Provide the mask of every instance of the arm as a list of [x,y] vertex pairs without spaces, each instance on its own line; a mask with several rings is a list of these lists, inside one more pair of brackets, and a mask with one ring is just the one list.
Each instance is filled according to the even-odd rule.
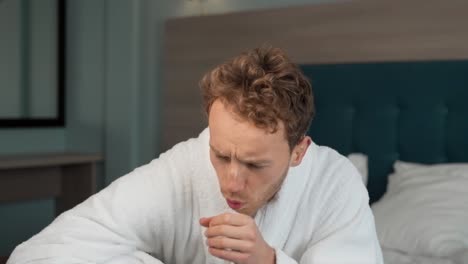
[[[192,161],[190,154],[198,143],[189,141],[178,145],[149,164],[139,168],[119,179],[97,194],[91,197],[81,204],[59,216],[54,222],[34,237],[18,246],[9,259],[8,264],[35,263],[135,263],[158,264],[163,263],[146,253],[150,253],[163,261],[162,256],[170,256],[175,235],[177,222],[183,219],[189,219],[190,209],[186,200],[190,198],[189,185],[182,183],[190,176]],[[174,209],[181,208],[180,212]],[[179,195],[183,193],[188,195]]]
[[[383,262],[380,246],[376,235],[375,226],[373,215],[368,203],[368,198],[367,191],[358,176],[350,175],[342,180],[337,186],[339,186],[333,193],[333,195],[326,199],[326,209],[320,211],[320,220],[317,226],[320,227],[314,232],[314,236],[301,258],[299,264],[326,264],[331,263],[354,264],[382,264]],[[280,249],[276,249],[276,264],[296,264],[297,262]],[[347,174],[356,174],[355,169],[345,166],[344,170],[348,172]]]
[[351,218],[346,217],[348,208],[343,208],[342,213],[338,213],[336,217],[345,217],[348,221],[339,226],[322,240],[317,242],[308,249],[301,259],[301,263],[328,263],[371,264],[383,264],[382,256],[380,246],[376,235],[374,221],[372,213],[367,203],[361,205],[357,210],[356,214]]
[[[319,210],[319,219],[316,228],[310,227],[314,230],[313,237],[309,240],[305,252],[300,256],[295,256],[296,261],[279,248],[274,248],[274,253],[270,254],[271,247],[264,241],[253,219],[247,215],[226,213],[212,217],[200,219],[200,223],[207,228],[205,234],[209,253],[219,258],[238,263],[258,263],[297,264],[297,259],[302,264],[327,264],[332,263],[355,264],[382,264],[380,247],[377,240],[372,213],[368,204],[367,192],[356,174],[354,178],[347,175],[340,182],[328,189],[333,194],[323,200],[323,208]],[[303,222],[298,222],[297,226],[301,226],[305,228],[310,221],[310,217],[301,217]],[[296,230],[296,234],[300,233],[303,237],[310,232],[303,230]],[[306,206],[302,209],[307,210]]]
[[[374,228],[373,217],[366,202],[359,207],[355,215],[350,218],[346,215],[352,211],[344,209],[334,213],[329,219],[338,219],[344,225],[339,225],[327,235],[315,243],[311,244],[301,258],[300,263],[310,264],[345,263],[352,264],[383,264],[379,245],[376,237]],[[266,244],[257,230],[254,220],[247,216],[238,214],[223,214],[209,219],[201,219],[200,221],[207,229],[206,235],[208,239],[207,241],[210,248],[210,253],[220,258],[239,263],[258,263],[259,259],[266,260],[268,255],[261,253],[266,251],[260,248]],[[298,262],[290,257],[283,251],[278,248],[274,249],[273,258],[276,264],[297,264]],[[235,249],[235,251],[223,250],[226,248]],[[259,241],[254,240],[250,241],[250,239],[257,237]],[[346,207],[352,208],[353,202]],[[247,234],[255,234],[257,235],[251,236]],[[244,240],[249,242],[242,244]],[[323,224],[330,227],[330,224]],[[345,221],[349,218],[349,222]]]

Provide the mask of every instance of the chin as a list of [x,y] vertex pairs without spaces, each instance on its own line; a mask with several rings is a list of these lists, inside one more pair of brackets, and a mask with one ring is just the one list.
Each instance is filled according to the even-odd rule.
[[249,210],[245,208],[233,209],[232,208],[230,209],[238,213],[243,214],[247,214]]
[[256,211],[253,211],[246,208],[247,209],[240,208],[242,209],[236,210],[236,212],[246,215],[253,217],[256,213]]

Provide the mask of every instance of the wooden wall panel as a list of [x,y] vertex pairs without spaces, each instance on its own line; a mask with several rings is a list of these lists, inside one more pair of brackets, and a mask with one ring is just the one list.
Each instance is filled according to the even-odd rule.
[[441,1],[437,0],[365,0],[342,2],[227,14],[173,19],[166,22],[164,49],[162,136],[160,146],[165,150],[180,141],[196,135],[207,125],[201,107],[201,99],[198,87],[198,81],[209,69],[244,50],[267,43],[285,49],[296,63],[334,63],[419,60],[468,59],[468,1],[460,0]]

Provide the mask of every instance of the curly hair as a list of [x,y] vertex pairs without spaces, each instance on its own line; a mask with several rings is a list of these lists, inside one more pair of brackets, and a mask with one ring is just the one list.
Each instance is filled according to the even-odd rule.
[[211,107],[215,100],[219,99],[225,104],[229,105],[236,114],[254,123],[257,127],[266,129],[273,133],[277,132],[279,120],[283,122],[290,149],[297,145],[304,136],[315,114],[311,85],[298,66],[290,61],[285,52],[278,48],[264,47],[248,51],[218,66],[206,74],[200,82],[205,110],[208,115]]

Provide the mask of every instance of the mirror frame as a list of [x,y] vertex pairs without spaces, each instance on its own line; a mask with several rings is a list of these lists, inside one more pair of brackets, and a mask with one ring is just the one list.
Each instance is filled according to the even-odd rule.
[[39,127],[65,127],[65,94],[66,62],[65,58],[66,48],[66,35],[66,0],[56,0],[57,6],[57,79],[57,84],[56,105],[57,113],[56,117],[46,118],[0,118],[0,128],[16,128]]

